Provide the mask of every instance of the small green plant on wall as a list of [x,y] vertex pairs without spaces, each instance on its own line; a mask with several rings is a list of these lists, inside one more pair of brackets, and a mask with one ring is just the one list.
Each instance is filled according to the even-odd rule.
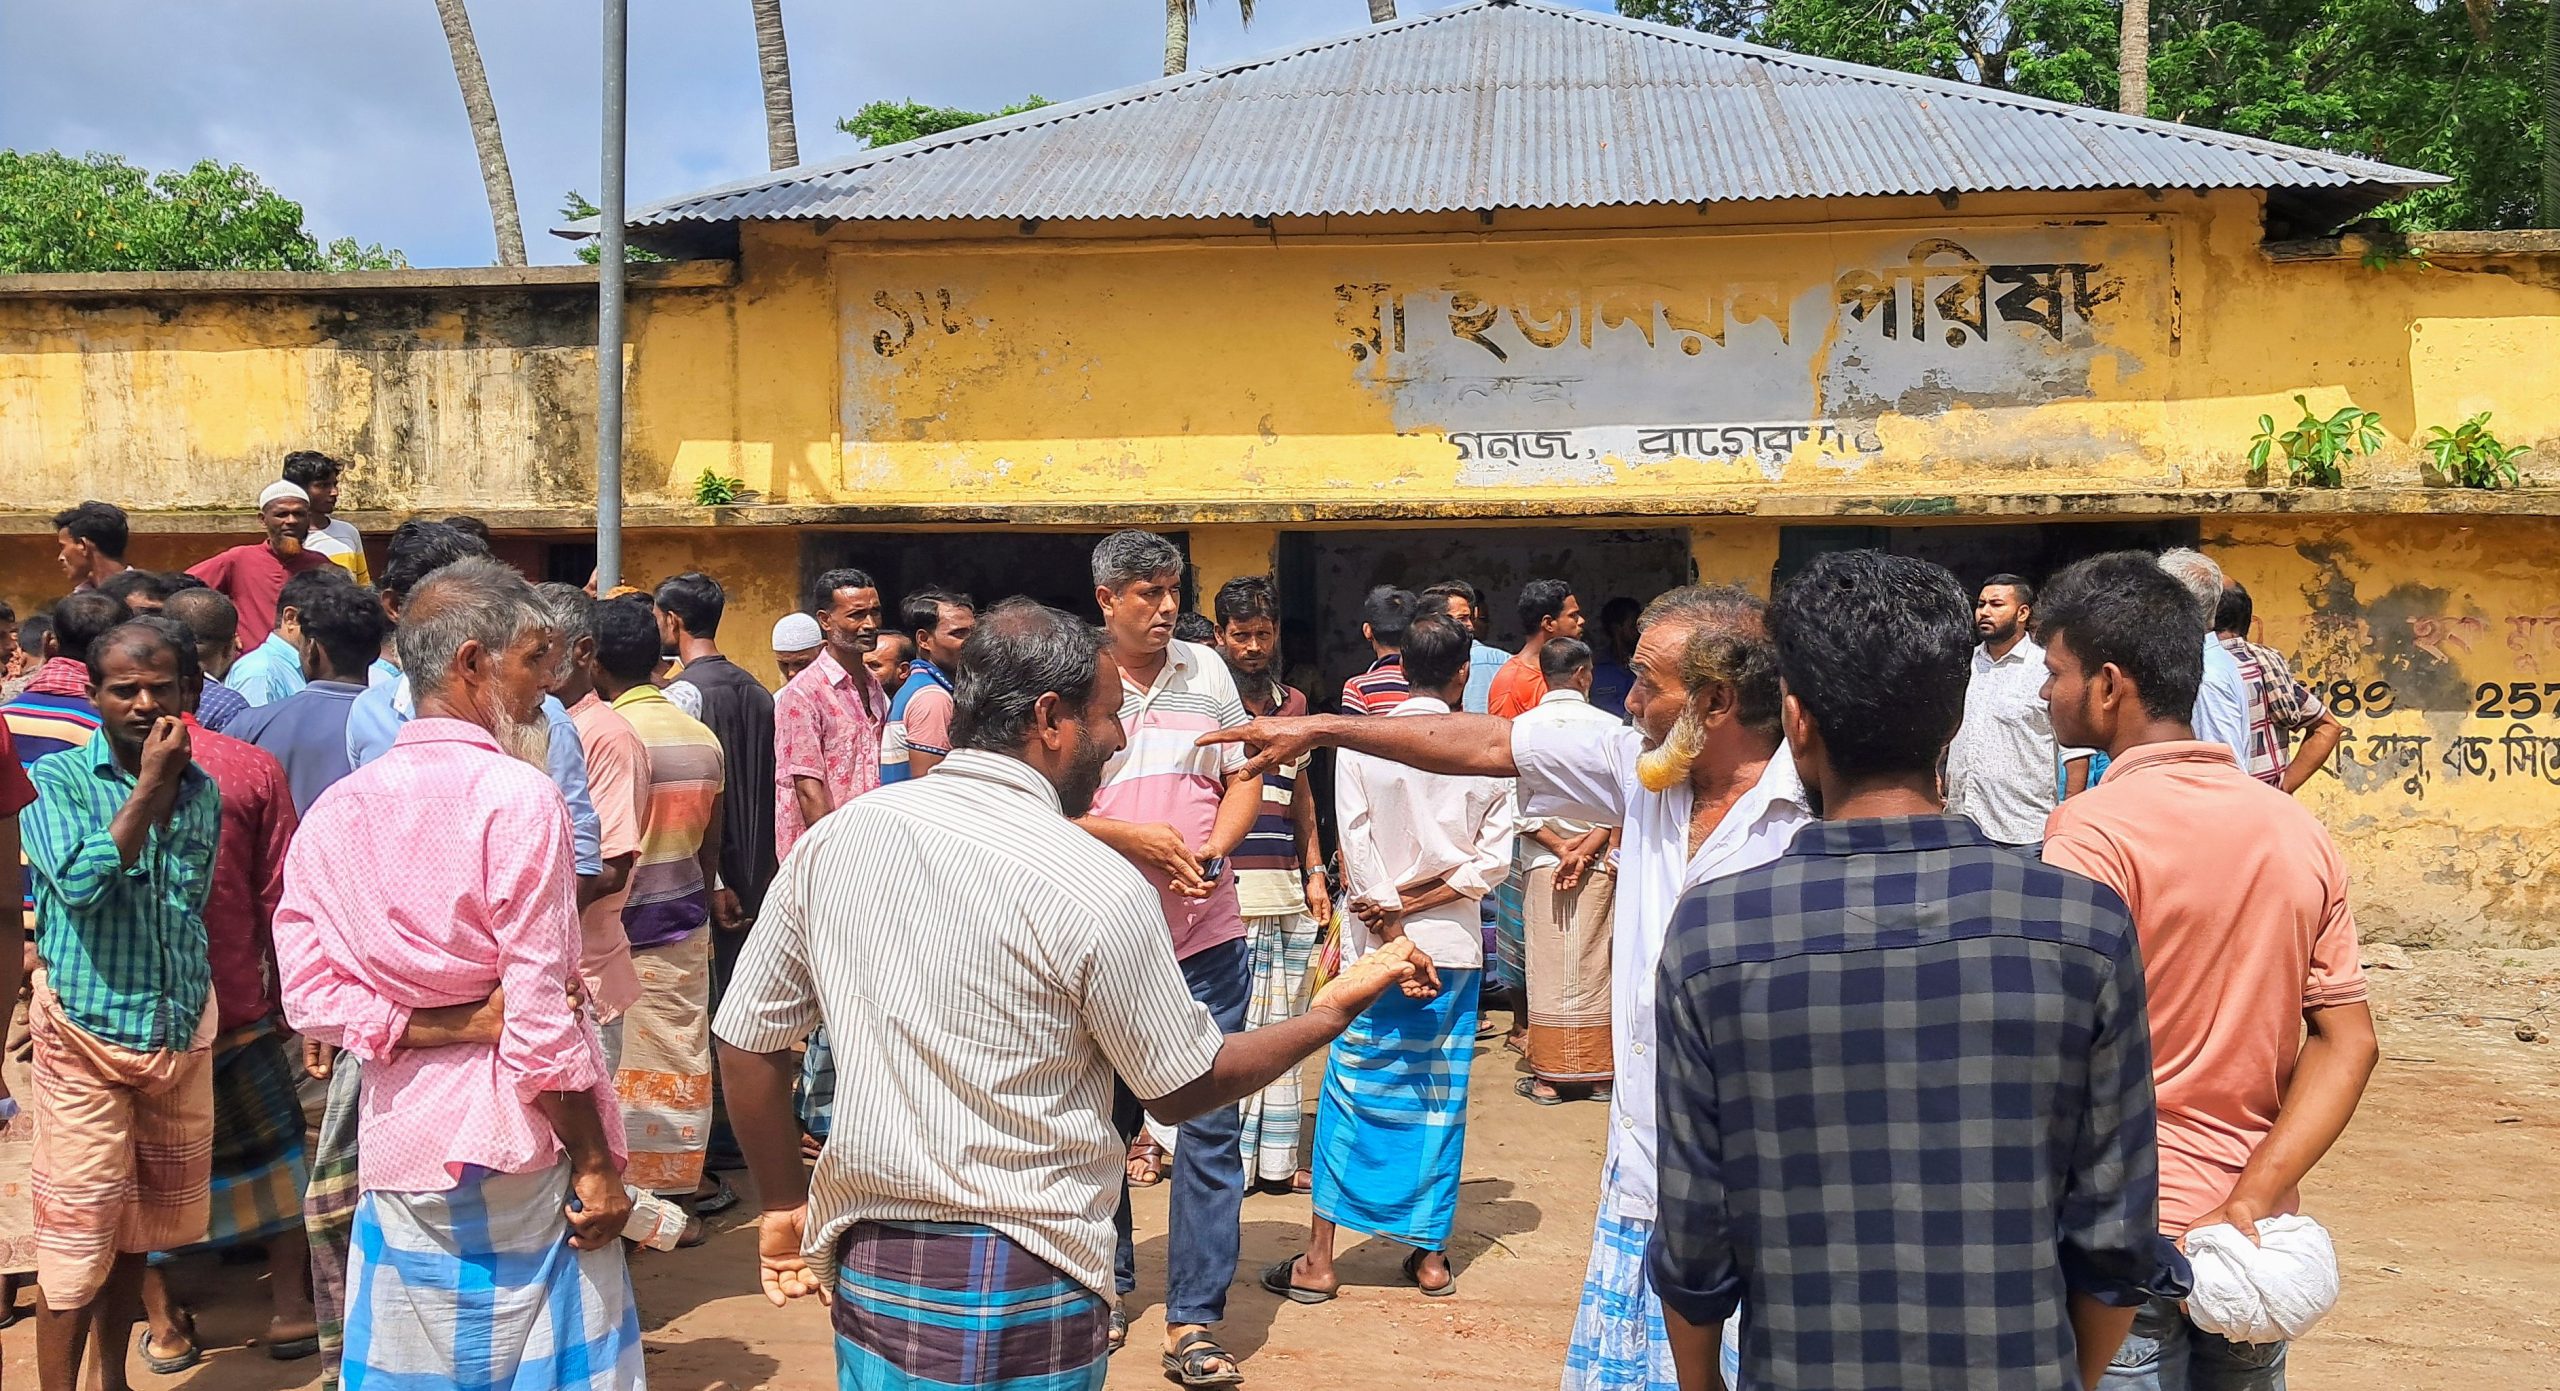
[[2424,445],[2440,475],[2447,481],[2468,488],[2495,489],[2519,486],[2522,480],[2515,460],[2528,451],[2525,446],[2506,446],[2489,428],[2490,413],[2485,411],[2472,416],[2457,427],[2431,426],[2431,435]]
[[2347,405],[2325,419],[2312,413],[2303,395],[2293,397],[2302,414],[2300,421],[2280,432],[2272,415],[2262,415],[2248,455],[2257,478],[2267,479],[2274,452],[2282,450],[2290,484],[2334,489],[2343,485],[2344,464],[2352,458],[2373,452],[2383,440],[2382,418],[2375,412]]
[[727,506],[738,502],[745,490],[744,479],[721,476],[706,467],[694,482],[693,497],[696,504],[708,507]]

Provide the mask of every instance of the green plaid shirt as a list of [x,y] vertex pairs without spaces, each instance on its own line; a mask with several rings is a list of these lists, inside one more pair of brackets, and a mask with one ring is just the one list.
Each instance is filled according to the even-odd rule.
[[128,868],[110,832],[112,820],[136,788],[138,778],[115,763],[112,741],[102,733],[86,746],[44,756],[30,770],[38,798],[22,815],[23,846],[34,880],[37,948],[51,986],[71,1022],[100,1039],[137,1051],[178,1051],[190,1047],[211,991],[211,976],[204,916],[219,828],[219,792],[210,778],[192,764],[186,771],[171,819],[149,829],[144,849]]

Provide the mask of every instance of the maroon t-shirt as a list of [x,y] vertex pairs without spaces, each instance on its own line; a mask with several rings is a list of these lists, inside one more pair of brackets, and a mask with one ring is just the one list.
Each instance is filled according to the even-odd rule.
[[307,548],[289,561],[279,559],[264,541],[232,547],[191,567],[187,572],[230,598],[239,612],[238,648],[243,654],[262,644],[275,629],[278,603],[284,583],[293,575],[332,564],[328,557]]

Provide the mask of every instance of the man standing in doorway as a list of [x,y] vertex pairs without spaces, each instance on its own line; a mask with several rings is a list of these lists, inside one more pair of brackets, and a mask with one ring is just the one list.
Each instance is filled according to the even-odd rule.
[[[1508,779],[1436,774],[1350,752],[1339,759],[1335,789],[1350,911],[1344,923],[1343,957],[1350,963],[1400,938],[1431,958],[1441,986],[1429,999],[1396,993],[1381,997],[1333,1045],[1324,1075],[1313,1148],[1312,1228],[1305,1254],[1264,1271],[1264,1288],[1300,1303],[1325,1302],[1339,1290],[1333,1252],[1338,1227],[1372,1233],[1413,1248],[1403,1264],[1404,1275],[1424,1296],[1447,1297],[1457,1284],[1445,1250],[1458,1205],[1483,948],[1477,904],[1508,874],[1514,814],[1514,791]],[[1383,718],[1414,719],[1446,714],[1463,693],[1470,634],[1444,614],[1420,618],[1407,630],[1404,653],[1414,694]]]
[[1682,889],[1775,859],[1808,818],[1805,794],[1780,746],[1776,665],[1759,600],[1738,589],[1689,587],[1658,597],[1641,615],[1631,727],[1459,715],[1397,720],[1342,719],[1261,720],[1217,738],[1244,742],[1257,751],[1246,770],[1259,771],[1324,746],[1351,749],[1435,772],[1519,778],[1525,815],[1571,817],[1623,827],[1612,961],[1613,1071],[1609,1140],[1590,1266],[1565,1366],[1565,1391],[1652,1391],[1676,1381],[1659,1305],[1644,1278],[1643,1253],[1655,1226],[1656,983],[1664,936]]
[[263,541],[234,546],[192,566],[188,572],[233,600],[240,618],[240,642],[254,651],[273,631],[284,586],[291,577],[332,563],[306,544],[311,525],[308,495],[296,484],[280,481],[268,485],[258,496],[258,518],[267,535]]
[[[1609,855],[1616,829],[1571,817],[1523,817],[1516,830],[1528,853],[1515,870],[1524,882],[1502,888],[1518,898],[1523,931],[1523,967],[1531,988],[1514,1018],[1528,1021],[1521,1047],[1532,1073],[1515,1084],[1516,1094],[1544,1106],[1579,1098],[1606,1099],[1612,1074],[1610,1002],[1616,872]],[[1591,649],[1579,640],[1557,639],[1540,654],[1548,694],[1514,724],[1624,724],[1594,706],[1595,664]]]
[[[1127,745],[1105,765],[1103,784],[1081,825],[1137,867],[1157,890],[1185,980],[1224,1033],[1241,1032],[1251,1001],[1251,967],[1235,882],[1226,865],[1261,811],[1261,779],[1242,773],[1243,751],[1198,747],[1200,736],[1247,722],[1235,683],[1215,651],[1172,638],[1185,566],[1180,552],[1162,536],[1130,529],[1106,537],[1093,552],[1091,576],[1122,684],[1121,718]],[[1195,1117],[1180,1128],[1171,1177],[1165,1352],[1183,1385],[1227,1385],[1241,1378],[1234,1359],[1207,1331],[1222,1318],[1238,1260],[1243,1179],[1238,1108],[1228,1104]],[[1124,1296],[1136,1286],[1128,1198],[1124,1191],[1118,1211],[1117,1285]]]
[[1582,609],[1568,582],[1556,579],[1539,579],[1524,585],[1517,609],[1526,637],[1520,650],[1499,673],[1488,696],[1488,713],[1510,719],[1535,706],[1546,692],[1539,659],[1546,643],[1561,638],[1581,639],[1586,624]]
[[1622,595],[1609,599],[1600,612],[1602,629],[1598,641],[1590,644],[1594,653],[1593,680],[1588,699],[1592,707],[1614,718],[1624,718],[1626,699],[1633,686],[1632,655],[1637,639],[1641,605],[1633,598]]
[[1462,707],[1466,713],[1485,713],[1492,684],[1511,654],[1483,641],[1487,621],[1481,593],[1472,583],[1455,579],[1439,582],[1421,592],[1424,611],[1441,611],[1462,625],[1470,634],[1469,676]]
[[147,1252],[183,1247],[206,1231],[213,1127],[210,1047],[216,1023],[204,912],[219,834],[220,793],[191,759],[191,733],[183,716],[197,676],[192,642],[176,626],[150,620],[112,627],[88,648],[92,698],[101,715],[100,738],[38,759],[32,773],[38,801],[24,814],[25,853],[34,882],[37,957],[43,974],[32,985],[33,1070],[35,1231],[38,1259],[38,1376],[45,1391],[77,1391],[94,1332],[107,1391],[123,1391]]
[[2094,1384],[2144,1299],[2186,1294],[2186,1263],[2160,1234],[2142,959],[2122,900],[2109,889],[1990,843],[1968,820],[1943,814],[1938,767],[1963,715],[1975,624],[1956,577],[1922,560],[1850,550],[1819,557],[1771,603],[1789,751],[1824,812],[1781,859],[1684,894],[1660,968],[1661,1216],[1647,1256],[1685,1389],[1722,1388],[1712,1368],[1720,1326],[1741,1307],[1741,1369],[1747,1386],[2067,1388]]
[[343,466],[338,460],[317,451],[303,450],[287,454],[281,470],[283,480],[301,487],[309,498],[309,547],[345,569],[358,584],[370,586],[372,579],[361,533],[350,523],[336,517]]
[[[2238,770],[2218,743],[2198,741],[2188,719],[2202,675],[2197,648],[2185,641],[2193,595],[2136,552],[2085,560],[2054,580],[2043,619],[2053,720],[2061,737],[2105,749],[2113,758],[2105,780],[2055,812],[2044,839],[2045,859],[2116,889],[2129,907],[2140,938],[2159,1104],[2158,1153],[2161,1228],[2175,1238],[2224,1223],[2256,1241],[2258,1220],[2298,1210],[2300,1184],[2349,1124],[2378,1057],[2343,860],[2321,822],[2291,798]],[[2141,1307],[2101,1391],[2281,1391],[2286,1345],[2236,1343],[2198,1328],[2167,1290]]]
[[[682,686],[695,693],[693,715],[721,741],[725,786],[738,794],[725,797],[720,833],[720,885],[737,897],[741,924],[753,922],[777,861],[774,804],[759,791],[774,782],[775,699],[751,674],[728,659],[717,645],[717,633],[725,612],[725,590],[709,575],[687,571],[660,584],[655,594],[663,644],[672,647],[684,667],[669,689],[670,699],[683,704]],[[724,978],[743,942],[732,934],[715,939],[715,963]]]
[[778,854],[786,856],[799,837],[829,812],[880,786],[881,734],[887,718],[888,699],[863,663],[880,634],[883,610],[877,587],[869,573],[844,567],[820,575],[810,599],[825,639],[824,651],[775,700],[774,811]]
[[112,504],[90,499],[57,514],[53,519],[58,547],[58,561],[75,594],[91,590],[130,568],[124,559],[129,539],[129,522],[124,510]]
[[2043,699],[2044,652],[2029,633],[2035,598],[2034,587],[2018,575],[1994,574],[1980,587],[1974,609],[1978,645],[1973,654],[1962,722],[1947,752],[1944,807],[1949,814],[1967,817],[1994,843],[2013,847],[2036,844],[2057,801],[2056,771],[2059,751]]
[[[1306,759],[1263,774],[1260,813],[1233,857],[1239,905],[1251,958],[1253,985],[1246,1027],[1261,1028],[1286,1021],[1300,1010],[1306,969],[1332,911],[1312,788],[1306,778]],[[1268,577],[1252,576],[1230,580],[1214,596],[1217,643],[1249,716],[1307,714],[1308,697],[1280,680],[1278,594]],[[1303,1192],[1312,1187],[1312,1173],[1301,1160],[1302,1097],[1298,1077],[1291,1071],[1241,1105],[1240,1152],[1249,1182]]]
[[1410,695],[1410,686],[1402,670],[1401,645],[1405,631],[1418,611],[1419,601],[1410,591],[1384,585],[1373,588],[1363,601],[1363,635],[1373,649],[1374,660],[1366,670],[1346,680],[1339,701],[1340,712],[1350,715],[1378,715],[1392,709]]
[[896,692],[882,749],[881,778],[884,784],[925,775],[949,753],[953,686],[960,654],[975,621],[975,602],[967,595],[929,587],[906,597],[901,606],[902,627],[912,638],[915,653],[907,680]]

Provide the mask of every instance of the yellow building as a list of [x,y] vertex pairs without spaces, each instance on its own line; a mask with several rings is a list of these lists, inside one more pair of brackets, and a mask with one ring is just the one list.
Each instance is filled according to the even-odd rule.
[[[2560,234],[2441,235],[2406,245],[2336,232],[2427,174],[1786,54],[1578,11],[1496,1],[695,195],[636,213],[634,238],[686,259],[635,270],[629,372],[630,576],[704,568],[732,589],[728,644],[747,661],[817,569],[860,564],[892,595],[928,582],[1082,603],[1090,538],[1122,524],[1163,528],[1188,547],[1202,596],[1236,573],[1277,572],[1294,668],[1324,694],[1358,662],[1355,600],[1371,583],[1469,578],[1492,592],[1498,643],[1520,582],[1562,574],[1591,607],[1700,576],[1763,588],[1823,548],[1872,544],[1940,559],[1971,580],[2002,569],[2038,577],[2098,549],[2197,542],[2255,592],[2261,632],[2329,695],[2353,737],[2306,795],[2351,851],[2372,936],[2549,944],[2560,885],[2543,867],[2560,812],[2560,622],[2554,493],[2532,484],[2560,462]],[[251,531],[250,500],[291,448],[349,459],[349,514],[376,539],[405,516],[478,515],[529,573],[583,580],[593,552],[593,271],[532,269],[321,277],[176,275],[0,278],[0,520],[17,534],[0,585],[23,615],[62,590],[47,538],[54,509],[96,495],[134,512],[139,564],[188,562]],[[2259,475],[2248,457],[2262,415],[2288,425],[2315,412],[2377,411],[2385,440],[2326,489]],[[2488,493],[2446,485],[2422,444],[2481,411],[2523,458],[2528,487]],[[749,490],[736,506],[693,505],[706,471]]]

